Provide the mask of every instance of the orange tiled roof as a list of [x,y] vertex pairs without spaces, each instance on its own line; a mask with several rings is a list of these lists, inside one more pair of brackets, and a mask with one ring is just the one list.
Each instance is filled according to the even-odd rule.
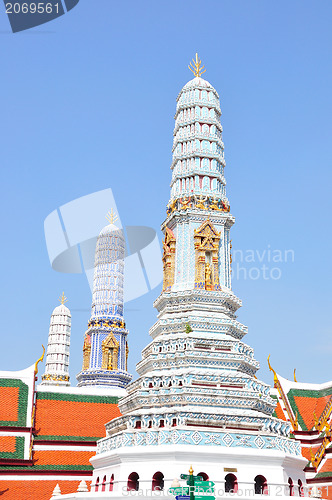
[[311,430],[315,424],[314,417],[314,413],[316,414],[317,418],[319,418],[324,409],[329,397],[316,398],[304,397],[299,397],[295,396],[294,399],[298,412],[299,416],[301,416],[306,428],[305,430]]
[[3,453],[14,453],[16,450],[16,436],[0,436],[0,454]]
[[[77,480],[73,481],[69,481],[54,480],[50,481],[46,480],[27,480],[19,481],[15,480],[11,481],[5,480],[7,481],[0,481],[0,496],[2,500],[50,500],[51,496],[56,484],[59,484],[62,494],[68,494],[77,491],[77,488],[80,481]],[[91,481],[86,481],[90,488]]]
[[18,418],[18,409],[19,387],[0,387],[0,421],[12,421],[16,422]]
[[38,450],[33,452],[33,461],[35,466],[51,466],[55,465],[66,466],[77,466],[82,465],[91,467],[89,460],[96,453],[93,451],[82,451],[60,450]]
[[[305,457],[309,462],[311,459],[310,447],[303,447],[301,448],[302,456]],[[320,445],[314,445],[316,446],[312,446],[312,452],[314,455],[317,451]]]
[[324,473],[325,476],[327,474],[325,473],[330,473],[331,478],[332,476],[332,457],[330,458],[328,458],[324,463],[322,467],[317,470],[318,474]]
[[118,399],[113,397],[99,396],[76,396],[52,393],[41,393],[37,393],[35,426],[37,439],[61,439],[61,437],[66,439],[83,440],[100,438],[105,436],[105,423],[121,415],[117,403]]
[[275,412],[278,419],[285,421],[286,419],[284,413],[282,409],[279,400],[275,408]]

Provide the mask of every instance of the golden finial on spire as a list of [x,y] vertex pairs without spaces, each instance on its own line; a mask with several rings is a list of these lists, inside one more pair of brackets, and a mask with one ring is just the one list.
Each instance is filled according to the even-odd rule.
[[192,466],[193,465],[190,465],[189,474],[192,475],[193,475],[193,471],[194,473]]
[[118,217],[113,210],[112,208],[106,215],[106,219],[108,220],[110,224],[114,224],[114,222],[118,220]]
[[204,68],[204,64],[202,67],[202,63],[198,56],[197,52],[195,61],[194,58],[191,63],[188,66],[188,67],[196,77],[200,77],[202,74],[206,72],[206,68],[205,70]]
[[65,297],[64,292],[62,292],[62,296],[60,296],[58,300],[59,300],[62,305],[64,305],[66,301],[67,303],[68,299]]
[[35,367],[34,372],[36,376],[38,372],[38,366],[39,362],[42,362],[44,358],[45,352],[45,348],[43,344],[42,346],[43,350],[43,354],[42,355],[35,363]]
[[277,375],[275,371],[271,366],[269,359],[270,359],[270,353],[267,359],[268,363],[268,364],[270,371],[272,371],[274,375],[274,383],[278,383],[278,379]]

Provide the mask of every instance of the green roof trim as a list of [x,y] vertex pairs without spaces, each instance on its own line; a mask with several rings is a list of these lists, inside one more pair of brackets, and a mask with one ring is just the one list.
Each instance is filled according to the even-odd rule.
[[0,378],[0,387],[10,388],[10,387],[19,389],[18,398],[18,415],[17,420],[13,421],[8,421],[0,420],[0,426],[4,426],[27,427],[27,413],[28,401],[29,387],[19,379],[10,379]]
[[26,466],[9,466],[1,467],[1,471],[11,471],[15,470],[19,471],[23,470],[27,471],[27,470],[31,471],[31,475],[36,471],[40,470],[61,471],[92,471],[93,469],[92,465],[61,465],[57,464],[53,465],[38,465],[36,464],[31,467],[27,468]]
[[327,471],[319,473],[315,476],[315,478],[313,479],[320,478],[332,477],[332,471]]
[[74,402],[90,403],[105,404],[118,404],[119,397],[113,396],[106,396],[84,395],[70,394],[60,393],[46,392],[38,391],[36,394],[36,400],[52,400]]
[[75,436],[49,435],[35,435],[34,438],[35,441],[41,440],[62,441],[94,441],[96,442],[104,437],[88,436]]

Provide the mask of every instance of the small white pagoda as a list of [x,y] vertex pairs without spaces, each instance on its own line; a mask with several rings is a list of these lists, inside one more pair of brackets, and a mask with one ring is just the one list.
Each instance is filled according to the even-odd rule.
[[70,310],[66,307],[65,303],[67,300],[63,293],[59,300],[61,303],[53,311],[51,316],[48,341],[45,372],[42,378],[41,385],[66,386],[70,385],[69,378],[69,360],[71,325],[71,315]]

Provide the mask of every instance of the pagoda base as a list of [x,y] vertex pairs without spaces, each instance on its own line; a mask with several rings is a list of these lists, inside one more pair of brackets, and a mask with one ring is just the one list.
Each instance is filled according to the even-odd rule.
[[[181,444],[171,446],[164,445],[156,446],[141,446],[122,448],[109,452],[98,454],[90,460],[94,468],[91,492],[77,494],[63,495],[61,499],[80,499],[103,498],[122,499],[126,497],[137,496],[142,499],[158,496],[168,500],[175,500],[174,496],[169,491],[175,478],[179,480],[181,486],[186,487],[186,482],[180,479],[180,474],[187,474],[191,464],[194,470],[194,475],[201,475],[205,479],[215,483],[214,495],[216,499],[235,497],[246,499],[255,498],[255,479],[259,476],[266,479],[264,494],[268,494],[270,498],[282,498],[290,496],[289,477],[293,482],[294,496],[299,496],[299,485],[303,485],[301,496],[308,496],[305,475],[303,471],[306,461],[302,456],[295,456],[279,450],[262,450],[258,453],[253,449],[200,446],[198,451],[196,446]],[[236,492],[225,492],[225,478],[229,473],[236,477]],[[157,473],[161,473],[163,477],[163,491],[153,491],[153,478]],[[137,491],[128,491],[128,479],[134,472],[138,477]]]
[[82,370],[77,376],[78,383],[78,387],[87,387],[91,386],[96,387],[96,386],[103,387],[111,387],[126,388],[126,387],[132,379],[132,375],[125,371],[119,370],[114,370],[91,369],[87,370]]

